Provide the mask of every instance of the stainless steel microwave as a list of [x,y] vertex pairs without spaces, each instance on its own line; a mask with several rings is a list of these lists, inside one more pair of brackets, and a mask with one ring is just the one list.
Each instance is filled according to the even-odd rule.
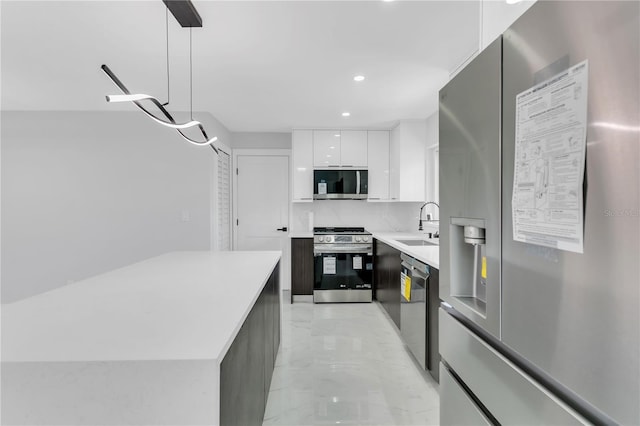
[[341,199],[367,199],[368,195],[368,170],[331,170],[314,170],[314,200]]

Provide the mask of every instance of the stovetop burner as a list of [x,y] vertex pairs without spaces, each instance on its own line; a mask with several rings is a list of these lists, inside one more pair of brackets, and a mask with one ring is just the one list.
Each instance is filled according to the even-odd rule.
[[370,234],[365,231],[364,227],[314,227],[314,234],[343,234],[347,233],[354,234]]

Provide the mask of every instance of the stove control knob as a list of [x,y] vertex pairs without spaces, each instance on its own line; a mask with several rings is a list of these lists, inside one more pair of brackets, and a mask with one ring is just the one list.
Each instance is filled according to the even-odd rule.
[[319,242],[324,242],[325,237],[323,236],[319,236],[318,239]]
[[356,242],[361,242],[362,240],[363,239],[359,236],[356,236],[355,239]]
[[367,236],[363,236],[362,239],[363,242],[369,242],[369,237]]

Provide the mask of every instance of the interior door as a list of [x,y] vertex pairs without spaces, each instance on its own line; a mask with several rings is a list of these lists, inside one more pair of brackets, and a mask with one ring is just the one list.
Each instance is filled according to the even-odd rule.
[[290,247],[288,234],[289,218],[289,152],[275,153],[262,153],[256,154],[236,154],[236,170],[234,198],[235,212],[234,225],[234,250],[276,250],[282,252],[279,277],[280,289],[290,289]]
[[289,211],[288,207],[289,191],[289,157],[285,155],[238,155],[236,165],[237,172],[236,187],[236,217],[235,250],[285,250],[288,233]]

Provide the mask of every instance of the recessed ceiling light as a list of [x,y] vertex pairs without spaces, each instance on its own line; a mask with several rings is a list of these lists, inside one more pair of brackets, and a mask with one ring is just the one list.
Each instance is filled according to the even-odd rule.
[[350,115],[350,113],[348,112],[343,112],[342,115],[344,117],[349,117]]
[[391,2],[394,0],[382,0],[385,2]]
[[354,77],[354,81],[359,82],[363,81],[366,78],[362,75],[357,75],[355,76]]

